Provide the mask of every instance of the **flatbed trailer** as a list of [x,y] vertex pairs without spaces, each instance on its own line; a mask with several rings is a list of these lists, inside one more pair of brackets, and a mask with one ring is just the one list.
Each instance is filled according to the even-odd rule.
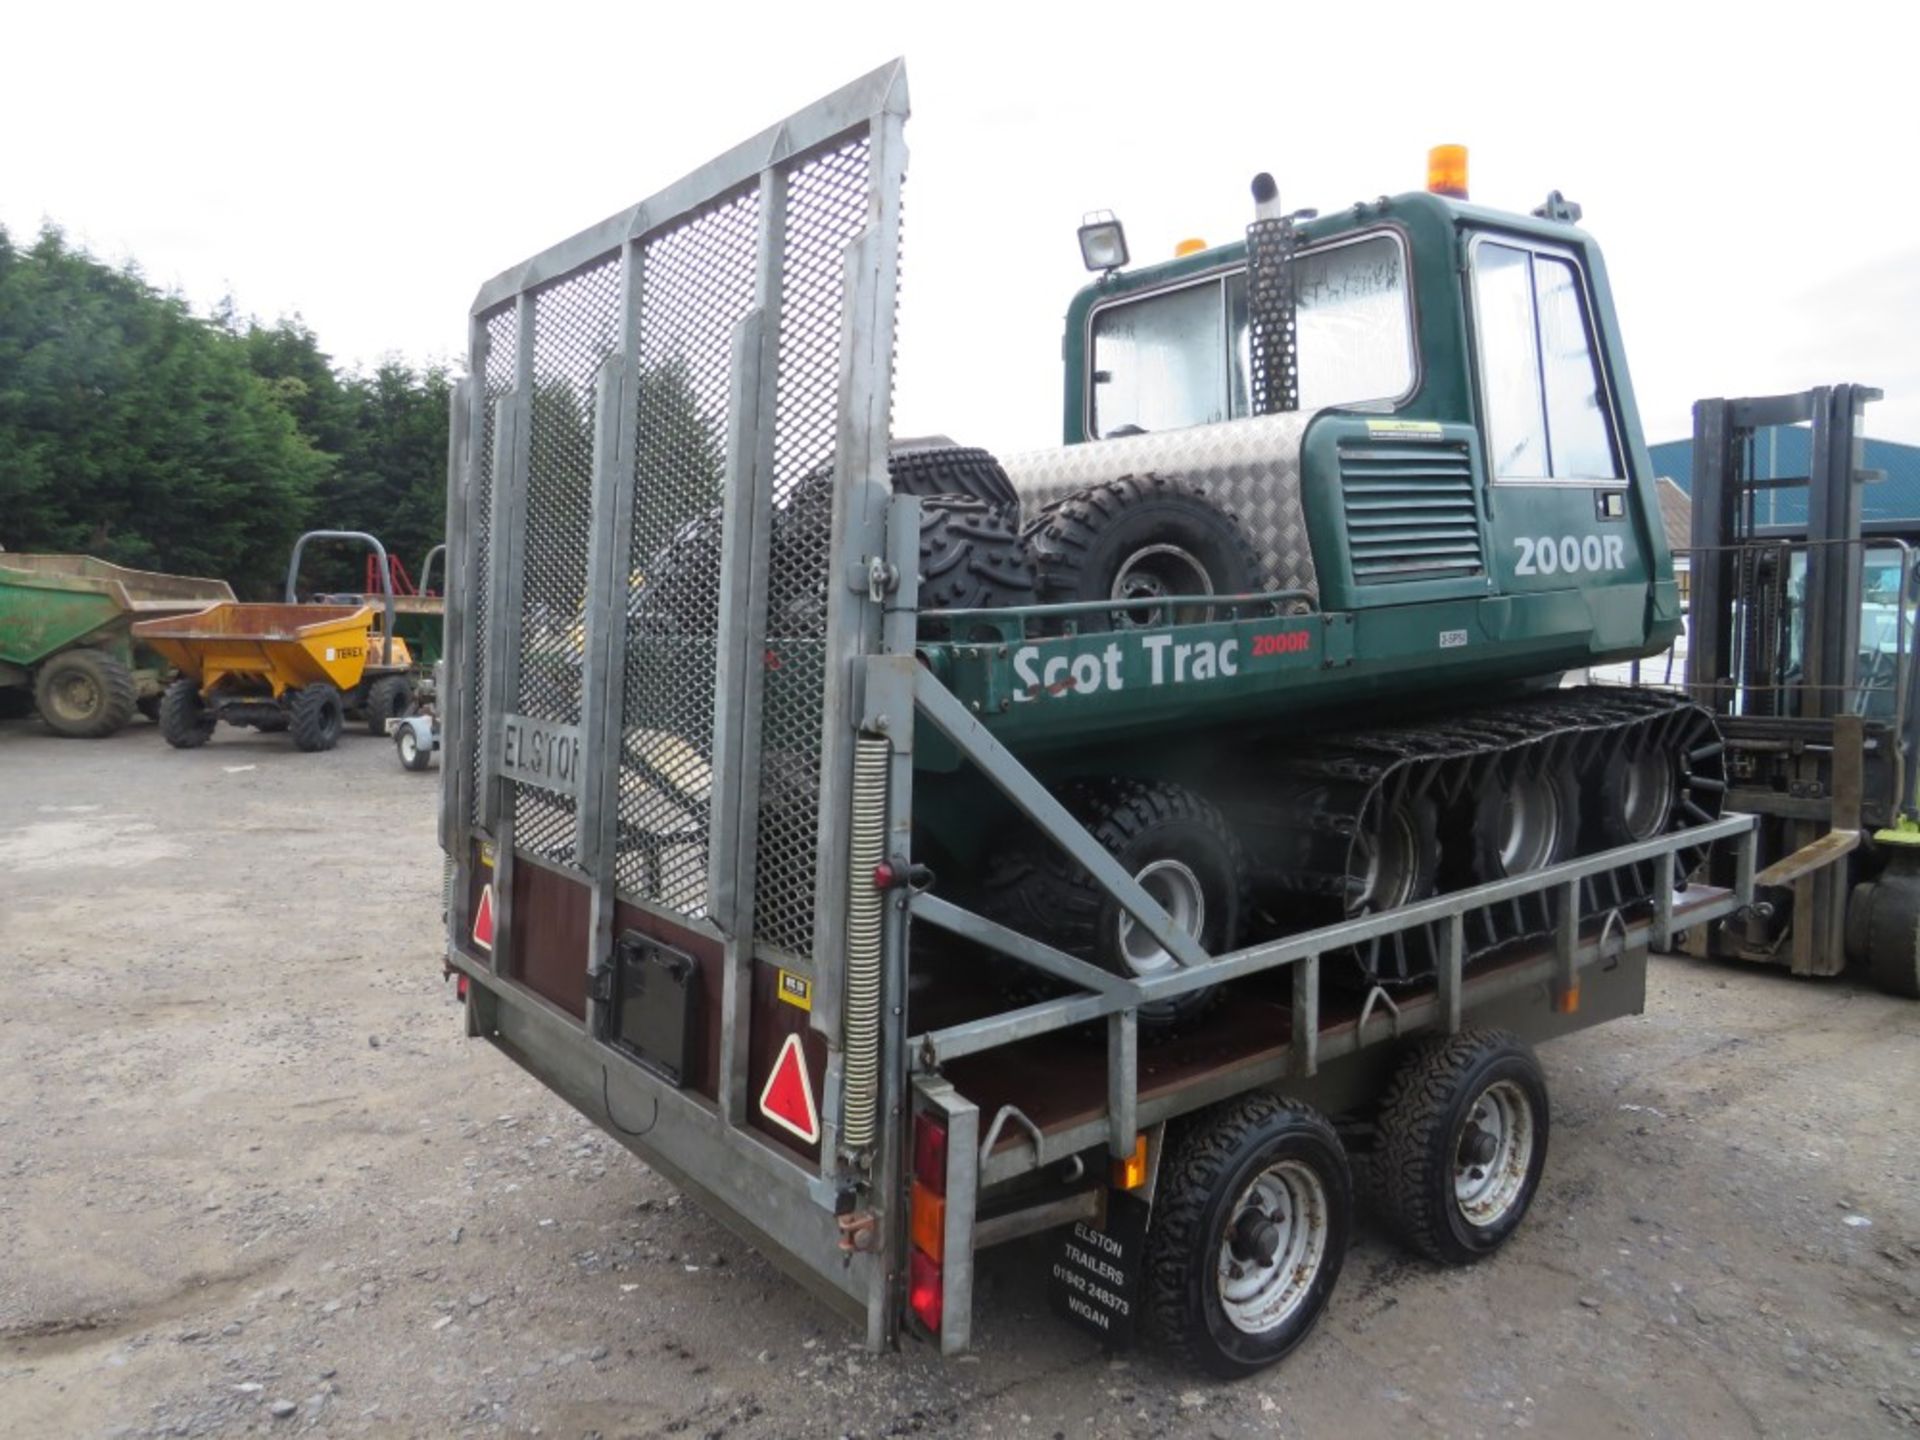
[[[1276,1125],[1327,1161],[1319,1172],[1288,1159],[1257,1175],[1230,1223],[1232,1252],[1262,1275],[1300,1252],[1313,1295],[1281,1291],[1296,1343],[1337,1277],[1352,1202],[1345,1147],[1363,1158],[1374,1104],[1434,1036],[1476,1045],[1512,1089],[1538,1074],[1524,1045],[1643,1009],[1648,951],[1752,903],[1751,820],[1735,813],[1482,885],[1210,955],[1061,802],[1033,767],[1089,721],[1074,705],[1016,711],[1017,645],[1034,619],[1073,630],[1071,604],[1015,619],[921,608],[922,501],[890,485],[887,459],[906,89],[897,61],[804,110],[651,198],[487,282],[472,305],[470,377],[457,385],[450,455],[441,840],[446,853],[447,968],[466,978],[465,1025],[598,1123],[884,1347],[915,1334],[954,1354],[970,1343],[975,1252],[1044,1229],[1062,1233],[1050,1281],[1060,1313],[1120,1344],[1151,1293],[1167,1298],[1167,1229],[1234,1200],[1228,1175],[1207,1195],[1161,1153],[1229,1120],[1248,1133]],[[1119,975],[989,918],[940,887],[913,852],[924,806],[946,803],[925,778],[963,770],[1053,842],[1178,963],[1154,975]],[[1354,622],[1270,592],[1162,598],[1170,622],[1128,632],[1142,649],[1348,627]],[[1544,1089],[1521,1130],[1475,1131],[1480,1181],[1517,1165],[1496,1244],[1519,1218],[1545,1157]],[[1337,642],[1274,648],[1288,665],[1215,670],[1205,706],[1254,711],[1287,667],[1344,664]],[[1353,986],[1355,947],[1417,931],[1433,939],[1427,979]],[[1204,989],[1225,999],[1164,1034],[1144,1034],[1143,1010]],[[1112,723],[1120,729],[1180,720],[1143,684]],[[1052,997],[1013,999],[981,957],[1054,982]],[[1283,1352],[1221,1353],[1184,1345],[1203,1365],[1242,1374]],[[1730,853],[1730,886],[1685,884],[1711,848]],[[1259,1187],[1310,1178],[1293,1221]],[[1550,917],[1512,934],[1475,920],[1507,910]],[[1186,603],[1247,613],[1171,624]],[[1661,603],[1651,578],[1631,598],[1643,618]],[[1625,901],[1609,876],[1654,876]],[[711,570],[674,565],[710,543]]]

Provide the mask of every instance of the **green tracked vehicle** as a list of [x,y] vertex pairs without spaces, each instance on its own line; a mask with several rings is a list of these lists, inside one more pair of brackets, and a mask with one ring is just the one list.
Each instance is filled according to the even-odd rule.
[[1724,813],[1725,757],[1712,713],[1680,694],[1561,685],[1565,673],[1659,652],[1679,630],[1680,604],[1602,258],[1561,198],[1520,216],[1425,192],[1289,216],[1263,178],[1245,241],[1133,268],[1111,216],[1081,229],[1091,282],[1067,311],[1063,444],[1003,455],[890,434],[907,93],[897,61],[813,104],[636,205],[498,274],[475,297],[450,446],[441,837],[447,855],[445,964],[462,978],[467,1028],[549,1085],[884,1346],[914,1335],[955,1354],[969,1346],[976,1254],[1047,1231],[1049,1303],[1110,1346],[1149,1331],[1204,1370],[1241,1376],[1283,1357],[1311,1331],[1336,1282],[1362,1196],[1414,1251],[1456,1265],[1495,1253],[1525,1217],[1547,1161],[1550,1109],[1532,1044],[1641,1010],[1650,950],[1755,904],[1752,818]]

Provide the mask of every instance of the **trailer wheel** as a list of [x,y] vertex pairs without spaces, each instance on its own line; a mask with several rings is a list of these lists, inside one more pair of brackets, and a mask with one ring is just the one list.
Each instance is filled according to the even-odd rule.
[[1246,1376],[1281,1359],[1305,1338],[1324,1310],[1344,1262],[1352,1227],[1352,1179],[1345,1151],[1329,1122],[1310,1107],[1256,1092],[1202,1113],[1186,1128],[1163,1165],[1147,1246],[1145,1285],[1148,1317],[1155,1329],[1180,1357],[1224,1379]]
[[1452,1266],[1476,1261],[1500,1247],[1521,1223],[1537,1190],[1546,1159],[1550,1121],[1545,1077],[1531,1050],[1512,1035],[1496,1031],[1465,1031],[1413,1046],[1390,1081],[1380,1106],[1376,1147],[1364,1170],[1371,1200],[1406,1243],[1429,1258]]
[[[1236,946],[1249,908],[1247,870],[1239,842],[1218,809],[1181,785],[1124,780],[1080,780],[1067,785],[1058,797],[1089,831],[1206,951],[1216,955]],[[1176,970],[1180,963],[1126,913],[1086,871],[1035,830],[1025,829],[999,848],[985,879],[985,909],[1008,927],[1040,939],[1116,974],[1146,977]],[[1140,1007],[1140,1024],[1157,1028],[1198,1015],[1217,998],[1217,989],[1205,988]],[[1003,968],[1003,986],[1019,996],[1035,993],[1044,982],[1037,971],[1009,960]]]
[[212,735],[216,724],[216,717],[205,705],[196,682],[182,676],[168,685],[161,698],[158,721],[164,739],[172,748],[189,749],[204,745]]
[[[1245,593],[1261,588],[1261,562],[1236,519],[1190,482],[1147,473],[1102,483],[1071,493],[1040,511],[1023,531],[1043,600],[1053,602]],[[1199,605],[1166,610],[1149,608],[1077,616],[1081,631],[1123,629],[1211,619],[1214,607]]]
[[380,738],[387,734],[387,721],[402,717],[411,710],[413,702],[413,688],[411,680],[403,675],[389,675],[376,680],[368,690],[364,707],[365,719],[369,733]]
[[943,496],[966,496],[1018,514],[1019,497],[1005,471],[988,450],[950,444],[898,449],[889,455],[888,468],[894,493],[924,497]]
[[1483,786],[1473,805],[1471,827],[1476,881],[1489,881],[1531,873],[1566,859],[1576,851],[1580,827],[1578,779],[1563,766],[1556,765],[1543,755],[1522,753],[1509,774]]
[[1031,563],[1004,506],[963,495],[933,495],[922,500],[919,544],[920,604],[922,610],[990,608],[1034,604],[1035,582]]
[[411,724],[400,724],[393,732],[398,757],[405,770],[417,772],[429,769],[431,762],[431,751],[422,744],[416,728]]
[[132,674],[122,662],[105,651],[83,647],[64,651],[42,664],[35,676],[35,703],[43,720],[56,734],[76,738],[103,738],[126,726],[134,714],[136,689]]
[[344,712],[340,692],[330,683],[316,682],[299,688],[293,695],[290,708],[289,727],[296,747],[305,752],[330,751],[337,743],[344,727]]

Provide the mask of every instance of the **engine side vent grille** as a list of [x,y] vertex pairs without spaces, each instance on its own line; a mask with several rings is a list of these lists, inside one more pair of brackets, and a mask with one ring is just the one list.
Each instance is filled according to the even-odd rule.
[[1341,445],[1338,450],[1345,517],[1355,582],[1386,582],[1481,575],[1485,566],[1469,452],[1464,444],[1358,444]]

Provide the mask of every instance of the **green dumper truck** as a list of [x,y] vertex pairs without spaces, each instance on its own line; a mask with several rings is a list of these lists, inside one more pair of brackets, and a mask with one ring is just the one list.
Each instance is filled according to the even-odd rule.
[[134,621],[197,611],[235,596],[226,581],[134,570],[82,555],[0,553],[0,705],[26,691],[46,724],[59,735],[94,739],[119,731],[137,710],[156,709],[164,684],[164,663],[151,651],[135,644],[129,629]]

